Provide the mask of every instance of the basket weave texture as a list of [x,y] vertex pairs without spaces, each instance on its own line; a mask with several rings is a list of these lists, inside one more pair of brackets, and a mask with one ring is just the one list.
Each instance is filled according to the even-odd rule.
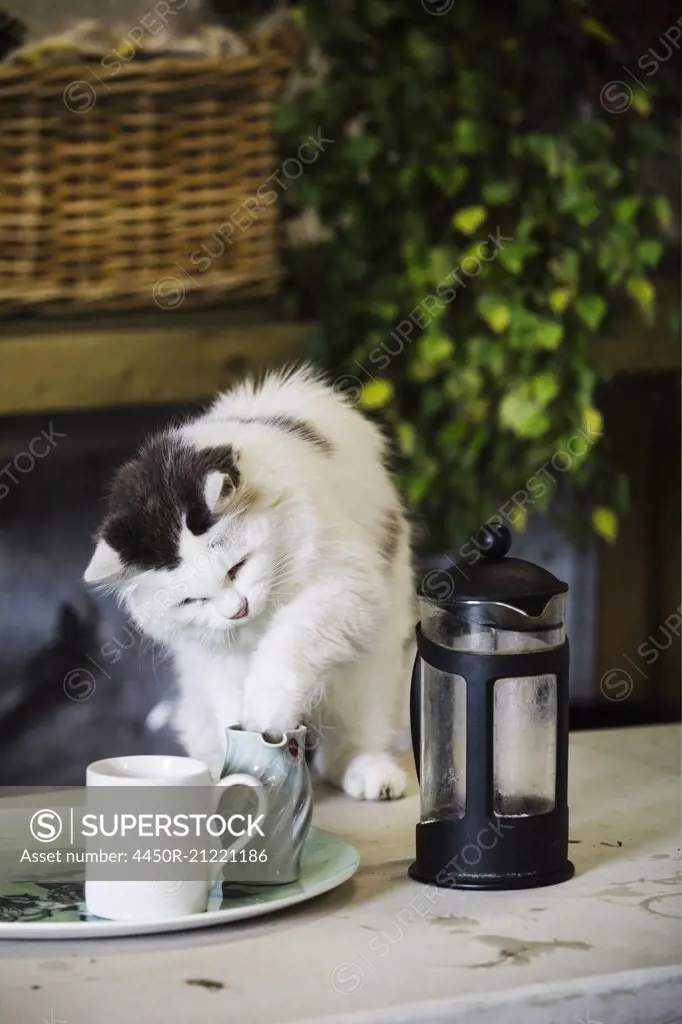
[[238,298],[275,292],[279,276],[276,241],[276,194],[263,187],[277,167],[271,109],[282,69],[260,55],[222,60],[180,58],[132,61],[112,73],[94,62],[36,68],[0,67],[0,315],[11,309],[31,307],[36,311],[100,307],[141,308],[163,293],[158,305],[175,306],[172,281],[178,282],[182,297],[201,302],[229,295]]

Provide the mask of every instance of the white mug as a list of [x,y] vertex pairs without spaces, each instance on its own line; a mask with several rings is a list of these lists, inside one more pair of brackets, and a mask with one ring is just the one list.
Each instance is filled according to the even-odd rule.
[[[139,881],[88,879],[86,867],[85,901],[88,913],[103,918],[128,921],[169,918],[206,911],[211,890],[220,872],[221,864],[206,864],[206,878],[189,881]],[[104,759],[91,763],[86,770],[86,786],[168,786],[215,787],[215,809],[225,789],[235,786],[248,786],[254,788],[258,803],[258,814],[264,814],[268,806],[260,780],[246,774],[231,774],[214,783],[209,768],[204,762],[188,757],[165,755],[137,755]],[[249,841],[249,834],[231,844],[230,851],[237,851]]]

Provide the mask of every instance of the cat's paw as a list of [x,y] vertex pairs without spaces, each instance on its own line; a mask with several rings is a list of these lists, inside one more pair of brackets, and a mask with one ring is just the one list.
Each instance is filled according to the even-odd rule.
[[299,724],[297,717],[287,707],[278,706],[276,702],[263,701],[254,706],[245,708],[242,721],[242,727],[247,730],[263,734],[268,733],[284,733],[294,730]]
[[292,672],[282,669],[274,670],[270,667],[251,674],[246,680],[242,720],[241,725],[247,730],[262,733],[285,733],[294,729],[300,724],[300,716],[298,712],[298,694],[302,688],[300,681]]
[[359,754],[352,759],[343,775],[342,788],[349,796],[359,800],[388,800],[397,799],[405,795],[407,780],[406,774],[389,754]]

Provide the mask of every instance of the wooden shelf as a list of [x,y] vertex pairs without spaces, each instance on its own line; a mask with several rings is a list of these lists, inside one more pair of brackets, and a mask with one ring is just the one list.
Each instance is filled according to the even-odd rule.
[[164,315],[81,318],[56,323],[17,322],[0,326],[0,415],[190,401],[207,397],[224,388],[249,371],[257,372],[266,367],[282,364],[297,357],[310,324],[289,322],[262,302],[257,305],[205,313],[169,311]]

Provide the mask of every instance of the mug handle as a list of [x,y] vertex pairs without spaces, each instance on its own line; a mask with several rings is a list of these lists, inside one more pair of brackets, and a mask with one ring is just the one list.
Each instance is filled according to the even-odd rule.
[[[257,810],[257,815],[267,815],[268,803],[263,783],[252,775],[236,773],[219,779],[214,785],[216,796],[216,809],[223,791],[235,786],[246,786],[255,790],[258,805]],[[239,851],[252,839],[247,830],[244,835],[237,837],[233,843],[225,849],[226,854]],[[213,874],[212,883],[217,880],[222,864],[218,863]]]

